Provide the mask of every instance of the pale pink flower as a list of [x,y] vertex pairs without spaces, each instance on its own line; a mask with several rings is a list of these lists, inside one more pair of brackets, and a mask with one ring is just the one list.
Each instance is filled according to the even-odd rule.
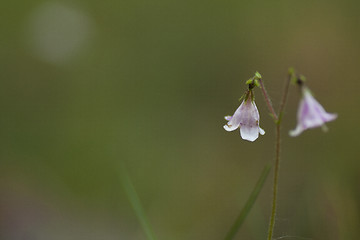
[[258,110],[255,103],[252,99],[252,93],[248,92],[245,99],[238,108],[232,116],[225,116],[225,120],[229,122],[223,127],[227,131],[233,131],[240,127],[240,133],[242,138],[249,141],[253,142],[258,138],[259,134],[264,135],[265,131],[259,126],[259,122],[260,118]]
[[337,114],[327,113],[321,105],[317,101],[312,95],[310,91],[307,87],[303,86],[302,89],[302,98],[298,109],[297,118],[298,123],[296,129],[289,132],[290,136],[294,137],[299,135],[305,130],[310,128],[314,128],[322,126],[325,127],[325,123],[331,121],[335,120],[337,118]]

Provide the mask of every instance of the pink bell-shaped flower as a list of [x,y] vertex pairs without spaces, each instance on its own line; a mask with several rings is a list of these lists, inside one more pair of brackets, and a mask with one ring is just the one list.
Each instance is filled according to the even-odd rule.
[[240,133],[242,138],[249,141],[253,142],[258,138],[259,134],[264,135],[265,131],[259,126],[259,122],[260,118],[258,110],[252,96],[252,92],[250,89],[247,93],[245,98],[241,104],[232,116],[225,116],[225,120],[229,122],[223,127],[227,131],[233,131],[240,127]]
[[321,105],[317,101],[312,95],[310,91],[307,87],[303,86],[301,88],[303,95],[298,109],[297,118],[298,123],[296,128],[288,133],[293,137],[300,135],[305,129],[314,128],[322,126],[327,122],[335,120],[337,118],[337,114],[327,113]]

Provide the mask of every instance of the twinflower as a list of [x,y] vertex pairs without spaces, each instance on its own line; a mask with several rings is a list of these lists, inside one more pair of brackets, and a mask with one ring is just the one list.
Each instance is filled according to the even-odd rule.
[[227,131],[233,131],[240,127],[240,134],[243,139],[253,142],[258,138],[259,134],[264,135],[265,131],[259,126],[259,122],[260,118],[258,110],[255,103],[253,99],[253,94],[252,90],[248,90],[246,94],[245,98],[241,104],[237,109],[233,115],[234,116],[225,116],[225,120],[229,121],[223,128]]
[[288,133],[293,137],[300,135],[305,129],[314,128],[322,126],[325,127],[325,123],[331,121],[335,120],[337,118],[337,114],[327,113],[317,100],[313,97],[309,89],[305,86],[301,86],[302,96],[298,110],[297,115],[297,119],[298,123],[296,128]]

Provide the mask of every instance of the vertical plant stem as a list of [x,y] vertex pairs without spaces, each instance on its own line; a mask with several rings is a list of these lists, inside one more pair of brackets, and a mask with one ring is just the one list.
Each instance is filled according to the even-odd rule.
[[273,233],[275,222],[276,213],[277,205],[277,201],[278,181],[279,177],[280,161],[280,124],[276,124],[276,151],[275,162],[274,179],[273,192],[272,207],[270,220],[268,234],[268,240],[272,240]]
[[288,93],[291,80],[291,79],[293,76],[293,75],[290,71],[289,74],[287,81],[285,83],[284,90],[282,98],[279,109],[278,116],[278,125],[282,124],[281,123],[282,117],[284,113],[284,109],[286,104],[287,98]]
[[279,179],[280,161],[281,134],[281,122],[285,107],[290,83],[293,76],[293,72],[289,70],[289,75],[287,80],[285,83],[284,90],[282,98],[279,109],[278,115],[276,114],[271,102],[270,98],[268,95],[263,83],[262,79],[259,79],[259,83],[263,93],[265,100],[270,111],[275,121],[276,125],[276,135],[275,156],[275,164],[274,177],[273,190],[272,207],[269,226],[268,235],[268,240],[272,240],[273,233],[274,229],[275,221],[277,206],[277,201],[278,183]]

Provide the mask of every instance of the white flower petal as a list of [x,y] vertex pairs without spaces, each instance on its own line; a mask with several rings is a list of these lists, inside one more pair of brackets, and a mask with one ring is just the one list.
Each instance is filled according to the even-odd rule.
[[244,99],[240,106],[238,107],[233,116],[226,116],[225,118],[229,122],[223,127],[227,131],[232,131],[236,129],[240,126],[240,132],[242,139],[250,141],[254,141],[258,138],[259,134],[264,135],[265,131],[259,127],[259,120],[260,118],[258,110],[255,103],[252,99],[252,93],[248,91],[247,95],[247,99]]
[[232,116],[225,116],[224,119],[228,121],[230,121],[232,118]]
[[262,136],[263,134],[264,136],[265,132],[260,126],[259,128],[259,132]]
[[292,137],[295,137],[301,134],[305,129],[303,128],[299,125],[296,127],[296,129],[289,131],[289,135]]
[[297,136],[305,130],[311,128],[323,126],[327,122],[336,119],[337,115],[333,114],[327,113],[321,105],[312,95],[309,90],[305,87],[302,88],[303,96],[300,102],[298,111],[297,115],[297,119],[298,123],[296,129],[289,132],[290,136]]
[[240,127],[240,131],[241,137],[245,140],[247,140],[252,142],[256,140],[258,138],[259,134],[259,129],[258,127],[254,127],[242,126]]
[[320,127],[324,123],[321,119],[313,117],[311,119],[309,115],[309,117],[305,119],[303,119],[302,125],[306,128],[313,128]]
[[[228,122],[225,126],[224,124],[224,129],[227,131],[232,131],[238,128],[240,124],[242,112],[241,110],[243,105],[243,102],[237,109],[235,112],[233,116],[226,116],[225,119],[229,121]],[[231,120],[228,120],[229,119]]]
[[324,116],[322,116],[324,121],[327,122],[335,120],[337,118],[337,114],[334,113],[334,114],[324,112],[326,113],[322,115]]
[[226,125],[223,126],[223,128],[227,131],[233,131],[237,129],[238,127],[239,126],[235,126],[226,124]]

